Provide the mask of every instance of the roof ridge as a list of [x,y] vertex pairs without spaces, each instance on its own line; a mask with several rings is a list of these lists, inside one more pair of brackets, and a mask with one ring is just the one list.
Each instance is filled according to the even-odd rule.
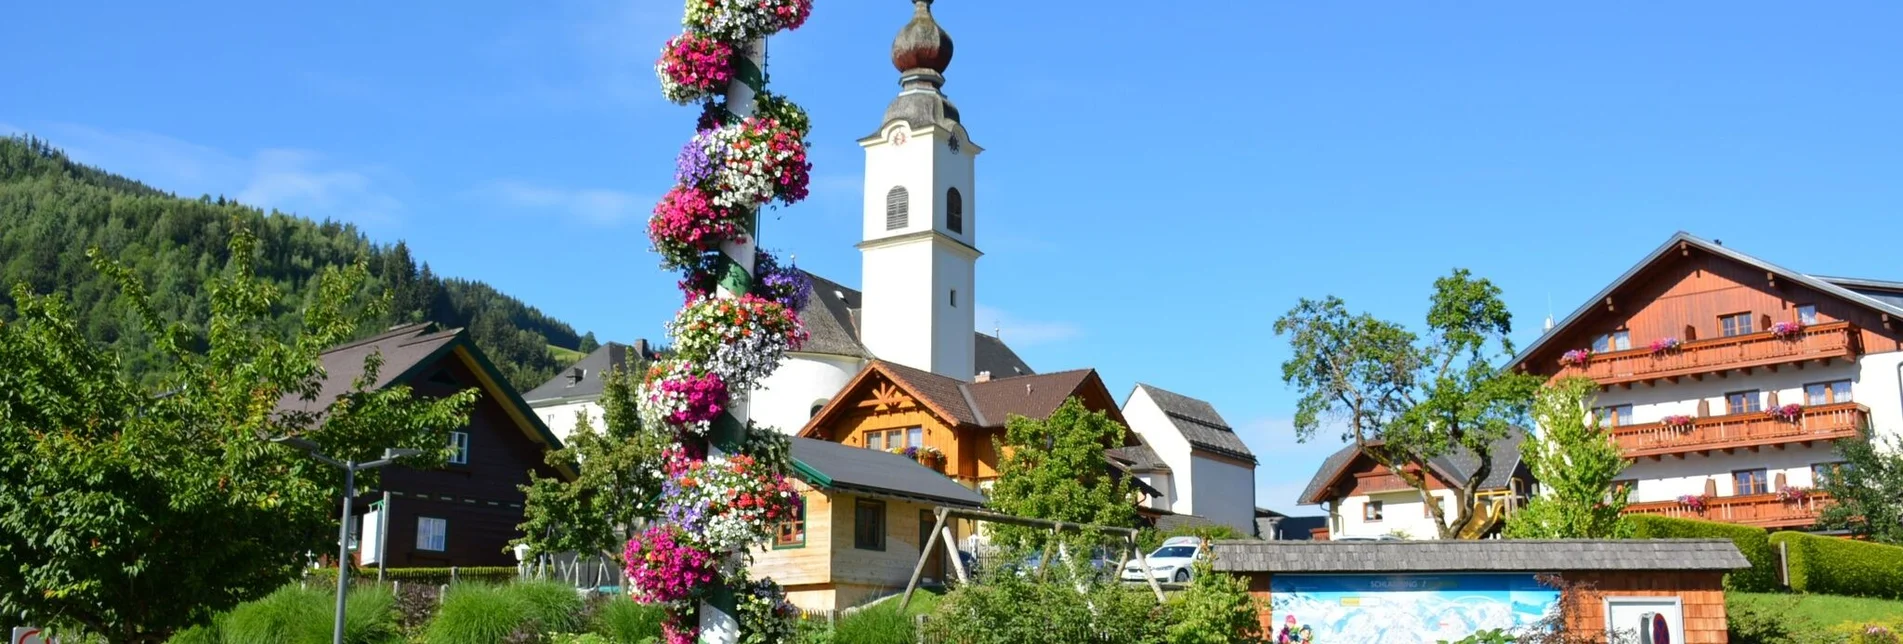
[[972,412],[979,426],[984,427],[990,425],[981,407],[976,402],[970,392],[970,383],[959,382],[958,389],[966,405]]
[[355,341],[329,348],[319,354],[325,355],[359,347],[407,335],[414,335],[416,331],[432,326],[435,322],[425,321],[392,327],[381,333]]
[[[993,378],[986,383],[993,383],[1026,378],[1058,376],[1083,372],[1090,372],[1095,371],[1095,367],[1083,367],[1072,369],[1059,371],[1035,373],[1020,374],[999,378]],[[986,384],[984,383],[972,383],[975,384]]]

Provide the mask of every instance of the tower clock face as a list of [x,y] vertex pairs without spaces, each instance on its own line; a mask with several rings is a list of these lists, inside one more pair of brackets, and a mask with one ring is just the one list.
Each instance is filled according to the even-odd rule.
[[955,154],[960,151],[960,141],[955,134],[948,139],[948,145],[949,151]]
[[908,136],[904,130],[895,130],[891,135],[889,139],[890,143],[895,146],[902,146],[907,142]]

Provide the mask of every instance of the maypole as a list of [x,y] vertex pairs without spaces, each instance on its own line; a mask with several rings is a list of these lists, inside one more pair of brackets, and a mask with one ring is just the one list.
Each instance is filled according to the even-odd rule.
[[805,336],[797,315],[810,287],[797,270],[784,269],[757,244],[759,209],[775,204],[790,205],[806,197],[810,165],[806,159],[807,117],[797,106],[766,91],[765,40],[777,32],[799,28],[810,14],[812,0],[687,0],[683,33],[667,42],[657,68],[664,96],[677,103],[703,107],[695,135],[677,157],[677,184],[662,200],[650,221],[650,238],[665,268],[681,271],[685,305],[668,327],[676,354],[643,373],[639,391],[643,426],[679,438],[668,451],[658,522],[630,541],[626,554],[631,591],[637,599],[666,606],[666,643],[732,644],[745,631],[767,643],[790,634],[790,607],[772,582],[748,582],[745,571],[749,548],[770,538],[777,524],[797,512],[798,497],[787,476],[786,438],[772,428],[752,429],[747,396]]

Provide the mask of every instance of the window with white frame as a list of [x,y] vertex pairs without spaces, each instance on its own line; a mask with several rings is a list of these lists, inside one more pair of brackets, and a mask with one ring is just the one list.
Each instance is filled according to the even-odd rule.
[[450,457],[448,462],[452,464],[468,464],[470,436],[467,432],[453,431],[450,434],[450,443],[455,451]]
[[418,517],[416,549],[420,550],[440,552],[446,550],[446,520],[441,518],[427,517]]

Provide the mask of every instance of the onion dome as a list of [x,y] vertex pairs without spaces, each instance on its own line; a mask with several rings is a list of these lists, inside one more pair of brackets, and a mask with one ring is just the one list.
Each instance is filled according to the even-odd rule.
[[902,29],[893,42],[892,59],[895,68],[902,73],[925,68],[942,75],[953,58],[953,42],[948,34],[937,24],[930,11],[931,0],[914,0],[915,10],[912,20]]

